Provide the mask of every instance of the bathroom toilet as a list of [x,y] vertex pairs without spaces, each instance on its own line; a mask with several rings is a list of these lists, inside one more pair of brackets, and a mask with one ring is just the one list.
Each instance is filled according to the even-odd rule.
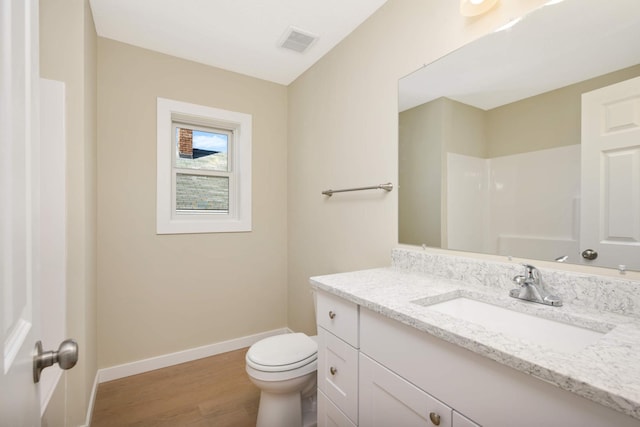
[[251,346],[246,355],[246,370],[250,379],[261,391],[257,422],[256,427],[315,427],[317,423],[316,407],[317,363],[317,343],[314,337],[310,337],[302,333],[292,333],[269,337],[259,341]]

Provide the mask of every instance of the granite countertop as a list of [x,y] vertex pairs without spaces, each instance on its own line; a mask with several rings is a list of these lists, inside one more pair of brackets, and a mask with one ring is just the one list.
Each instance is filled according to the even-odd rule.
[[[563,307],[552,307],[510,298],[504,290],[458,280],[447,279],[425,273],[415,273],[396,267],[392,267],[313,277],[310,280],[312,287],[338,296],[390,318],[504,364],[635,418],[640,420],[640,318],[591,308],[565,301]],[[429,309],[424,306],[461,296],[472,298],[537,316],[591,329],[605,334],[593,344],[574,352],[564,352],[487,329],[479,325]]]

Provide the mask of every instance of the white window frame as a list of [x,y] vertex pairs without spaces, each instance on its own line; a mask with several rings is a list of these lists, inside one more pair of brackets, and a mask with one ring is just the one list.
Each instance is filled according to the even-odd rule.
[[[167,99],[158,97],[157,105],[157,234],[205,233],[226,232],[247,232],[252,230],[251,209],[251,159],[252,115]],[[214,212],[210,213],[202,211],[186,212],[176,210],[175,181],[176,174],[175,161],[176,152],[173,126],[175,122],[196,126],[212,127],[228,130],[233,133],[233,141],[230,145],[228,154],[230,183],[229,190],[229,210],[227,214]]]

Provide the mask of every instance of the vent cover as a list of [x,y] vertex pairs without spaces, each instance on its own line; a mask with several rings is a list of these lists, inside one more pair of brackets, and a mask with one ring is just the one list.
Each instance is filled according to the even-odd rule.
[[305,51],[317,40],[318,36],[301,30],[293,27],[289,27],[281,39],[279,46],[281,47],[295,51],[301,53]]

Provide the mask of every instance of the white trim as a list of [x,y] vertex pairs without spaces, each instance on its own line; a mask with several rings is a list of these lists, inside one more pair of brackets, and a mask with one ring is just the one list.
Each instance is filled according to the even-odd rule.
[[[251,171],[252,115],[248,114],[172,100],[158,97],[157,103],[157,234],[199,233],[216,232],[246,232],[252,229],[251,210]],[[234,140],[232,173],[236,175],[234,180],[238,187],[230,190],[230,215],[209,214],[175,215],[173,207],[172,182],[172,170],[174,150],[171,128],[173,119],[203,125],[230,127],[234,132]],[[234,208],[231,213],[232,203]]]
[[6,375],[11,367],[18,353],[25,341],[32,327],[32,323],[27,321],[21,316],[10,331],[4,343],[4,374]]
[[101,383],[126,377],[195,360],[247,347],[262,339],[267,337],[292,332],[287,328],[279,329],[208,345],[137,361],[98,370],[98,381]]
[[41,386],[40,416],[42,417],[44,414],[56,389],[60,384],[60,380],[62,377],[63,371],[56,367],[57,371],[54,371],[53,376],[49,381],[46,387]]
[[195,348],[179,352],[173,353],[107,368],[100,369],[96,372],[87,410],[85,424],[78,427],[90,427],[99,383],[105,382],[126,377],[203,358],[247,347],[262,339],[272,336],[287,333],[294,332],[288,328],[282,328],[257,334]]
[[93,384],[86,415],[85,424],[78,427],[90,427],[97,393],[98,386],[99,382],[100,371],[99,369],[96,373]]
[[[66,221],[67,217],[66,196],[66,84],[60,81],[40,78],[40,134],[46,136],[46,141],[42,137],[39,146],[40,157],[48,161],[41,162],[40,185],[40,257],[40,277],[47,279],[44,284],[41,279],[40,294],[40,338],[45,347],[62,342],[66,337],[66,270],[67,260]],[[41,416],[45,412],[54,393],[59,386],[63,371],[57,365],[42,372],[40,380]]]

